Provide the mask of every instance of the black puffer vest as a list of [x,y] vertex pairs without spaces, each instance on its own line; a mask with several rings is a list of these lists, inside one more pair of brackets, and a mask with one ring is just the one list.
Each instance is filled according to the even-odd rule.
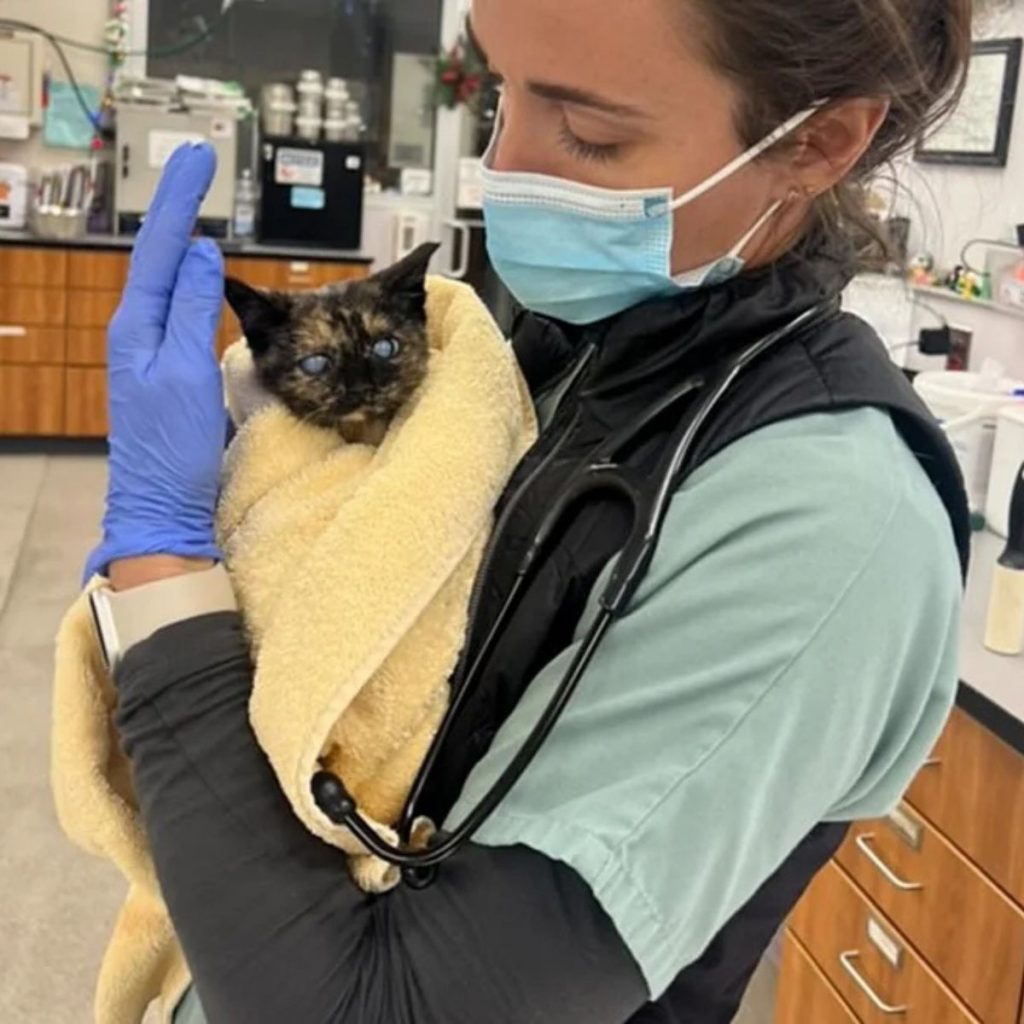
[[[747,369],[702,434],[686,474],[744,435],[790,417],[870,406],[888,411],[909,447],[916,454],[946,506],[965,572],[970,543],[968,511],[959,469],[947,441],[870,328],[859,319],[838,312],[838,296],[849,280],[845,261],[826,244],[811,242],[772,268],[746,275],[710,291],[645,305],[592,327],[576,331],[525,314],[513,334],[516,352],[535,397],[564,381],[586,346],[596,345],[597,353],[559,403],[557,412],[516,472],[499,507],[505,521],[480,576],[463,667],[473,655],[507,595],[522,554],[568,473],[589,459],[597,444],[628,425],[654,402],[695,375],[705,375],[733,355],[817,305],[833,301],[836,311],[823,322],[785,341]],[[422,811],[443,821],[469,774],[538,671],[571,643],[590,593],[603,569],[624,543],[630,526],[627,510],[610,498],[591,501],[576,510],[553,544],[449,737],[425,792]],[[632,1024],[727,1024],[732,1021],[754,969],[772,937],[808,884],[842,841],[847,826],[825,825],[816,828],[661,1000],[638,1013]],[[645,437],[625,462],[649,476],[678,420]]]

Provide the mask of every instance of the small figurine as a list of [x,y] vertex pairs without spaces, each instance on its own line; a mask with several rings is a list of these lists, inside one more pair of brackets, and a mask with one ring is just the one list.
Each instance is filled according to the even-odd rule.
[[936,282],[936,276],[934,270],[934,257],[928,253],[921,253],[914,257],[909,266],[909,274],[911,282],[914,286],[929,287],[934,286]]

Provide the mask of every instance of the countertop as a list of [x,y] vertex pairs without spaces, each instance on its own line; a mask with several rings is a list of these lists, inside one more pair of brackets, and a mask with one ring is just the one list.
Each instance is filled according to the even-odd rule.
[[1003,740],[1024,755],[1024,655],[1013,658],[996,655],[985,648],[983,642],[987,617],[991,583],[995,563],[1005,547],[1005,542],[994,534],[982,533],[975,537],[971,571],[966,595],[962,631],[961,672],[962,682],[957,702],[969,713]]
[[[373,257],[361,251],[315,248],[309,248],[300,246],[266,245],[260,243],[217,240],[223,252],[229,256],[320,262],[342,262],[368,264],[373,263]],[[42,238],[25,231],[0,230],[0,245],[9,245],[100,250],[129,250],[135,241],[132,236],[87,235],[75,240],[61,240]]]

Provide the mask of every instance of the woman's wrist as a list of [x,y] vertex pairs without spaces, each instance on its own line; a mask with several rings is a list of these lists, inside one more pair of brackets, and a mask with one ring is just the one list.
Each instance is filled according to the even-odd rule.
[[170,555],[150,555],[133,558],[120,559],[110,563],[108,577],[113,590],[122,591],[190,573],[208,571],[216,564],[215,560],[204,558],[188,558]]

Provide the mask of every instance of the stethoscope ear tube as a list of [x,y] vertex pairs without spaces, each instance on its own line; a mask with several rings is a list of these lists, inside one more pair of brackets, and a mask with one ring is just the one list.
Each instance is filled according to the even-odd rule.
[[659,484],[655,488],[615,460],[650,425],[690,395],[702,382],[690,381],[651,408],[597,451],[593,462],[571,478],[539,528],[519,570],[511,592],[474,659],[411,792],[398,833],[406,842],[417,798],[449,732],[479,674],[483,671],[526,587],[527,580],[566,511],[591,492],[613,493],[633,506],[633,529],[616,562],[598,604],[598,611],[553,697],[520,749],[496,781],[454,830],[436,834],[426,850],[413,850],[388,843],[361,815],[354,800],[338,777],[324,770],[315,775],[310,786],[317,805],[332,823],[348,828],[371,854],[402,870],[405,883],[417,890],[433,883],[438,869],[478,832],[526,771],[557,724],[612,623],[625,612],[651,565],[670,505],[696,443],[711,416],[745,368],[765,352],[802,329],[837,314],[837,303],[830,301],[803,313],[788,325],[748,347],[709,384],[695,414],[684,421],[666,448],[666,456],[654,475]]

